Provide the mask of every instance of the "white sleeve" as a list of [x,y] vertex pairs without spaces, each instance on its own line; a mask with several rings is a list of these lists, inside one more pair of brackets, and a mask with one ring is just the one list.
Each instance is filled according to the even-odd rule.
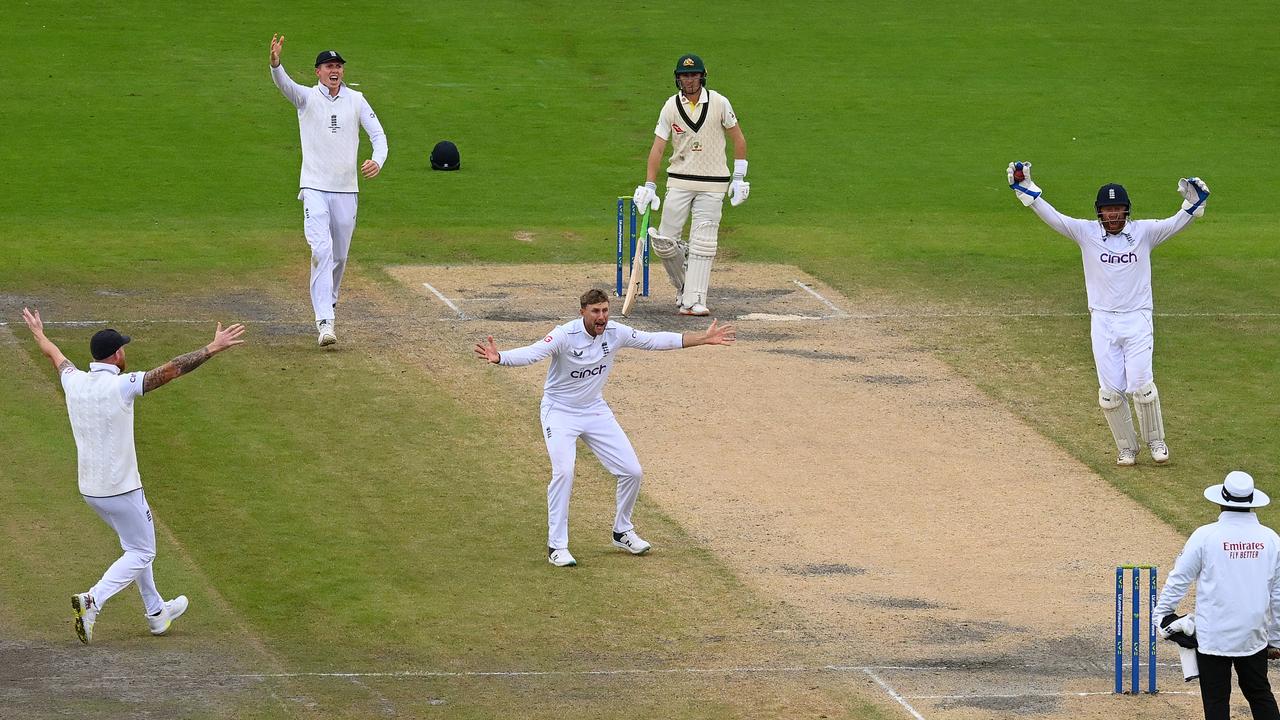
[[558,327],[550,332],[543,340],[524,347],[499,352],[499,364],[506,366],[524,366],[533,364],[550,356],[559,350],[567,337],[562,329]]
[[722,124],[723,128],[728,129],[738,125],[738,120],[734,111],[728,99],[722,95],[718,95],[724,103],[724,110]]
[[647,350],[668,350],[679,349],[683,347],[683,341],[682,334],[671,332],[648,332],[635,329],[619,323],[616,327],[617,337],[619,337],[621,346]]
[[1175,563],[1173,571],[1167,577],[1158,601],[1151,614],[1153,622],[1157,622],[1170,613],[1174,612],[1181,601],[1186,595],[1192,582],[1197,579],[1203,563],[1202,533],[1198,530],[1191,535]]
[[126,403],[130,403],[143,394],[144,376],[144,372],[132,372],[122,374],[118,376],[118,388],[122,400]]
[[296,108],[301,109],[305,104],[309,88],[296,83],[287,75],[282,64],[271,68],[272,79],[281,92]]
[[373,149],[372,158],[381,168],[385,166],[385,162],[388,154],[388,147],[385,133],[375,113],[365,98],[361,94],[360,117],[360,122],[370,140]]
[[1061,214],[1042,197],[1038,197],[1030,206],[1037,215],[1052,229],[1074,241],[1078,244],[1087,240],[1096,224],[1092,221],[1074,218]]
[[670,123],[667,119],[667,105],[664,105],[660,112],[657,124],[654,131],[656,136],[664,140],[669,140],[671,135]]
[[69,366],[60,373],[60,382],[64,390],[66,390],[67,383],[79,370],[73,365]]
[[[1267,629],[1269,647],[1280,647],[1280,553],[1277,553],[1277,560],[1276,565],[1272,570],[1271,582],[1269,588],[1270,612],[1270,622]],[[1275,540],[1280,543],[1280,537]]]
[[1194,218],[1194,216],[1180,209],[1174,216],[1161,220],[1149,220],[1137,221],[1137,223],[1147,225],[1150,229],[1150,241],[1152,248],[1159,245],[1189,225]]

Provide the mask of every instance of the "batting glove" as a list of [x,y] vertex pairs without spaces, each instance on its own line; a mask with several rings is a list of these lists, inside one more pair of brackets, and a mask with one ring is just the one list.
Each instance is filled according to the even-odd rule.
[[735,159],[734,164],[734,170],[729,189],[729,194],[731,206],[737,206],[746,201],[749,195],[750,188],[750,184],[744,179],[747,172],[748,162],[744,159]]
[[656,182],[647,182],[637,187],[633,195],[633,202],[638,212],[643,213],[650,209],[656,210],[660,208],[661,201],[656,194]]
[[1204,205],[1211,192],[1202,180],[1197,177],[1179,179],[1178,189],[1185,199],[1181,209],[1194,217],[1201,217],[1204,212]]
[[1041,194],[1041,190],[1032,180],[1030,162],[1015,162],[1009,164],[1007,174],[1009,186],[1024,206],[1030,206]]

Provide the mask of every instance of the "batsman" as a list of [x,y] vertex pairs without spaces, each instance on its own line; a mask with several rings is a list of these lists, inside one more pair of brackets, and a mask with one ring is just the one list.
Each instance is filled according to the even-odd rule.
[[[648,231],[652,251],[660,258],[676,290],[679,315],[709,316],[708,295],[711,267],[717,251],[718,230],[726,191],[733,207],[747,201],[750,187],[747,181],[746,141],[729,100],[706,87],[707,71],[699,56],[687,53],[678,59],[673,73],[678,92],[669,98],[661,110],[647,162],[646,181],[635,189],[633,200],[638,211],[658,210],[662,204],[657,195],[656,177],[669,140],[673,149],[667,172],[666,209],[662,212],[660,227]],[[733,141],[734,163],[731,175],[726,160],[727,139]],[[681,240],[682,231],[692,215],[687,243]]]
[[1074,218],[1061,214],[1041,196],[1041,190],[1032,179],[1030,162],[1009,163],[1006,178],[1016,197],[1052,229],[1076,242],[1081,251],[1091,326],[1092,349],[1100,388],[1098,401],[1118,448],[1117,465],[1134,466],[1140,447],[1128,398],[1134,399],[1142,438],[1156,464],[1163,464],[1169,461],[1161,403],[1153,375],[1153,296],[1151,282],[1151,252],[1203,214],[1210,193],[1205,183],[1197,177],[1180,178],[1177,188],[1183,199],[1180,211],[1162,220],[1130,220],[1131,203],[1124,187],[1113,182],[1100,187],[1095,200],[1096,220]]

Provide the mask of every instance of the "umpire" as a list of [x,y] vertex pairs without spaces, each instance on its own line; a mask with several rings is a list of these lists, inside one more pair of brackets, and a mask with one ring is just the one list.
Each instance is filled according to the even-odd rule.
[[1232,667],[1255,720],[1280,720],[1280,711],[1267,679],[1267,659],[1280,657],[1280,535],[1262,524],[1252,509],[1269,504],[1269,496],[1255,488],[1252,476],[1240,471],[1231,471],[1222,483],[1208,487],[1204,492],[1205,498],[1223,508],[1218,521],[1201,527],[1193,532],[1175,563],[1151,617],[1161,620],[1172,614],[1194,581],[1197,585],[1194,621],[1202,701],[1206,720],[1228,720]]

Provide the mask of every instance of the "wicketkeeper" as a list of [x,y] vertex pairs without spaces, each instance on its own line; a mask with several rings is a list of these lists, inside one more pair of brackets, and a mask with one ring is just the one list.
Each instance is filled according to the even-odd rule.
[[[717,251],[719,226],[726,189],[733,207],[747,201],[750,187],[745,178],[747,172],[746,141],[728,98],[705,87],[707,74],[703,62],[697,55],[685,54],[678,59],[674,73],[677,92],[666,101],[655,129],[655,138],[648,157],[646,182],[635,189],[633,200],[640,213],[661,207],[656,188],[657,174],[669,140],[674,146],[667,173],[666,209],[662,212],[660,228],[648,231],[653,252],[660,257],[676,291],[679,315],[709,316],[707,297],[712,263]],[[734,163],[732,176],[726,162],[726,137],[733,141]],[[693,215],[687,244],[681,240],[682,230]]]
[[1060,214],[1041,195],[1041,189],[1032,181],[1030,162],[1016,162],[1008,165],[1007,179],[1017,198],[1054,230],[1076,242],[1081,251],[1091,323],[1092,349],[1100,387],[1098,399],[1118,449],[1117,465],[1134,466],[1140,447],[1128,398],[1134,398],[1143,441],[1158,465],[1169,461],[1160,399],[1153,377],[1153,303],[1150,256],[1153,249],[1189,225],[1193,219],[1202,216],[1210,190],[1197,176],[1178,180],[1178,190],[1184,199],[1180,212],[1163,220],[1130,220],[1130,201],[1124,186],[1112,183],[1100,187],[1095,202],[1096,220],[1077,219]]

